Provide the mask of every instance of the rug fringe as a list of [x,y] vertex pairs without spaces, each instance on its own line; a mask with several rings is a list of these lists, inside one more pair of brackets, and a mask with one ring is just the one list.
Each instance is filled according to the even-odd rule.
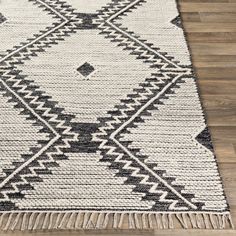
[[180,213],[176,212],[159,213],[121,212],[16,212],[6,212],[4,213],[0,213],[0,229],[4,231],[13,230],[26,230],[59,229],[134,229],[172,229],[176,228],[193,229],[215,229],[234,228],[231,217],[229,212],[221,213],[207,213],[203,212],[199,213],[193,212],[189,213],[185,212]]

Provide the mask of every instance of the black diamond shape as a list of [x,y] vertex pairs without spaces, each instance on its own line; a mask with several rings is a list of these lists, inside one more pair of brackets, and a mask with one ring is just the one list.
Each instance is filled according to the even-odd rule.
[[6,22],[6,19],[0,12],[0,24],[4,22],[5,20]]
[[84,64],[77,68],[77,71],[82,74],[82,75],[86,77],[92,73],[95,69],[92,65],[86,62]]
[[181,18],[178,14],[178,16],[174,18],[171,22],[173,24],[180,28],[182,28],[182,23]]

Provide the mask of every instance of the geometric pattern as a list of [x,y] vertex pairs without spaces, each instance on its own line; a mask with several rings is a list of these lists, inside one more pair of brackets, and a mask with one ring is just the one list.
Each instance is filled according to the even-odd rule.
[[[114,228],[122,223],[124,214],[128,213],[130,227],[140,227],[139,222],[151,224],[153,214],[163,217],[159,221],[171,227],[171,215],[174,213],[184,227],[188,227],[184,217],[188,216],[192,226],[202,228],[200,221],[197,217],[201,217],[207,229],[209,220],[213,228],[225,228],[225,219],[230,220],[229,211],[218,170],[209,133],[198,94],[195,76],[193,72],[178,10],[174,0],[65,0],[21,0],[14,2],[5,0],[0,3],[1,8],[0,21],[0,36],[3,42],[0,46],[0,165],[0,210],[6,229],[17,227],[21,213],[25,216],[20,227],[33,228],[32,221],[36,222],[35,227],[45,228],[75,219],[74,225],[68,228],[74,228],[84,212],[81,228],[96,227],[93,222],[99,223],[104,215],[103,224],[108,225],[109,214],[113,214]],[[219,217],[219,226],[216,225],[214,217]],[[94,222],[94,213],[99,215]],[[9,214],[5,223],[5,213]],[[54,219],[54,212],[59,215]]]
[[78,72],[81,72],[79,73],[86,77],[89,75],[95,70],[93,66],[90,64],[86,62],[78,68],[77,69]]
[[114,20],[114,24],[120,24],[119,28],[128,32],[134,37],[138,37],[140,41],[141,40],[145,41],[145,44],[157,51],[158,51],[166,56],[170,57],[178,64],[185,66],[190,65],[190,61],[188,49],[185,40],[184,35],[182,29],[179,25],[176,20],[179,14],[174,1],[152,0],[144,0],[137,3],[141,6],[140,7],[134,6],[135,11],[131,10],[124,13]]

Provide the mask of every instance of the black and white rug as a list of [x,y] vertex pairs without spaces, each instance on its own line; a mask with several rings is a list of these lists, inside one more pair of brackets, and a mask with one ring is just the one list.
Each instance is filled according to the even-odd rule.
[[0,226],[2,230],[27,229],[42,229],[65,228],[71,229],[102,228],[227,228],[232,227],[230,215],[202,108],[181,21],[175,0],[0,0],[0,7],[0,194]]

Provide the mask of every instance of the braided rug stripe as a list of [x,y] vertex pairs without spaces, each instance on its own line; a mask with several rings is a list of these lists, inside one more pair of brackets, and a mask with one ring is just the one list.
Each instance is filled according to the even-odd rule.
[[0,5],[0,213],[0,230],[78,229],[105,229],[114,228],[147,229],[191,228],[220,229],[233,227],[209,133],[200,101],[196,82],[176,0],[19,0],[15,1],[1,0]]

